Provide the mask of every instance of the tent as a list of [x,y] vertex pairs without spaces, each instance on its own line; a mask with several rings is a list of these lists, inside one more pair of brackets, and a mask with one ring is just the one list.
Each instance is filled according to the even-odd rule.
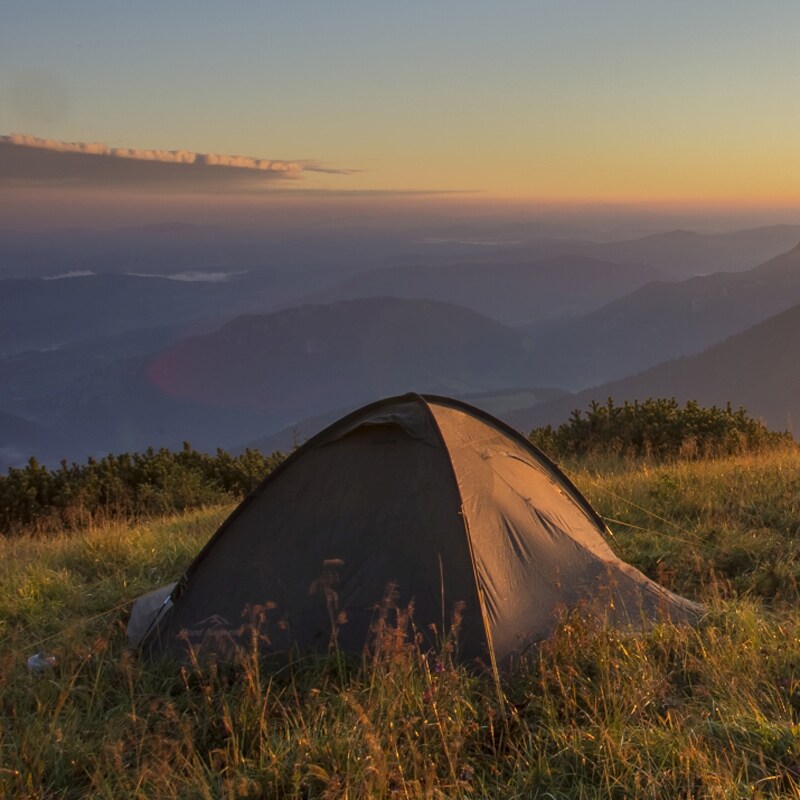
[[410,394],[376,402],[349,414],[302,445],[248,496],[210,539],[179,582],[142,598],[133,610],[129,636],[149,654],[186,658],[188,648],[225,656],[239,643],[277,653],[292,647],[325,651],[333,641],[345,651],[360,652],[375,633],[376,622],[409,607],[416,634],[433,642],[458,620],[457,657],[504,663],[521,650],[551,634],[565,612],[580,608],[607,616],[614,625],[661,617],[684,621],[696,615],[700,607],[668,591],[616,557],[606,541],[607,526],[566,476],[544,455],[517,432],[479,409],[448,398]]

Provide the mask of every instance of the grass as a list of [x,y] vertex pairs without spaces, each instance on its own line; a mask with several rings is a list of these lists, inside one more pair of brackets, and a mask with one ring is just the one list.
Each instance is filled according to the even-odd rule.
[[[125,604],[137,595],[177,577],[229,510],[222,507],[142,524],[101,526],[62,536],[0,539],[0,796],[30,798],[417,798],[800,797],[800,613],[797,609],[800,456],[789,450],[768,455],[660,466],[625,463],[572,466],[570,474],[610,523],[620,554],[663,582],[708,604],[709,610],[696,629],[660,624],[641,635],[611,630],[576,617],[566,618],[555,636],[504,679],[502,703],[490,678],[449,663],[446,653],[421,653],[413,644],[397,641],[369,659],[314,658],[270,671],[250,653],[229,669],[144,665],[124,649]],[[27,657],[40,650],[58,657],[58,664],[39,677],[26,668]]]
[[579,466],[570,473],[613,531],[620,555],[669,587],[690,594],[713,581],[725,584],[728,596],[755,596],[770,601],[798,601],[800,572],[800,456],[794,447],[769,453],[714,460],[651,466],[602,463],[589,468]]

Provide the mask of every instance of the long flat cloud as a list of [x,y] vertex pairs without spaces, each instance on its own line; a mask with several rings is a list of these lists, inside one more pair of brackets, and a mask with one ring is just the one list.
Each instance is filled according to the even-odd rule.
[[175,191],[230,190],[251,190],[301,178],[304,172],[347,173],[352,171],[331,168],[309,161],[271,160],[244,156],[202,153],[180,150],[148,150],[110,147],[100,143],[65,142],[22,134],[0,135],[0,185],[46,185],[95,187],[170,188]]

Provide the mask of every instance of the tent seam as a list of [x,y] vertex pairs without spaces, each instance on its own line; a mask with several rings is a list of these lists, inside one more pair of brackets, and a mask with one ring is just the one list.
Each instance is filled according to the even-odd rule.
[[[447,461],[455,486],[461,511],[462,522],[467,543],[469,555],[478,601],[479,610],[489,651],[489,655],[493,674],[499,690],[499,672],[491,629],[487,618],[483,584],[478,573],[468,517],[464,505],[463,497],[451,454],[435,416],[426,397],[417,395],[424,405],[431,419],[434,429],[443,449],[447,456]],[[500,699],[502,703],[502,693]]]

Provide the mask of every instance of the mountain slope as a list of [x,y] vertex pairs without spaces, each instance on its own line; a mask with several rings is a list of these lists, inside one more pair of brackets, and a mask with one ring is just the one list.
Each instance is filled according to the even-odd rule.
[[[432,265],[438,263],[479,263],[487,261],[487,253],[491,254],[492,263],[527,263],[567,256],[578,256],[620,264],[643,264],[660,271],[665,279],[676,280],[719,271],[745,271],[784,252],[800,240],[800,225],[775,225],[717,233],[702,233],[690,230],[671,230],[628,239],[606,238],[600,242],[583,232],[583,238],[575,238],[576,230],[569,235],[563,230],[556,236],[534,224],[520,222],[488,228],[477,228],[473,225],[457,226],[448,233],[451,238],[425,238],[417,244],[427,244],[427,248],[411,248],[400,256],[392,255],[384,265]],[[450,248],[460,242],[464,245],[472,244],[472,252],[463,248],[456,259]]]
[[173,328],[156,327],[131,330],[120,334],[102,336],[69,343],[61,347],[27,351],[0,359],[0,407],[9,412],[25,416],[39,398],[57,394],[79,378],[118,362],[156,352],[186,335],[184,325]]
[[320,306],[305,306],[271,314],[243,315],[207,334],[185,338],[149,357],[124,360],[83,376],[57,394],[31,402],[30,416],[40,425],[56,430],[69,430],[84,444],[85,452],[138,449],[151,445],[179,446],[184,439],[201,448],[230,447],[271,434],[298,421],[338,408],[409,391],[462,395],[529,385],[532,344],[524,334],[464,308],[432,301],[374,298]]
[[387,296],[411,299],[427,299],[453,303],[479,312],[508,324],[581,314],[623,295],[662,275],[658,269],[638,264],[618,264],[582,256],[565,255],[538,261],[512,262],[496,261],[477,263],[469,262],[439,266],[406,265],[373,270],[351,277],[332,287],[309,296],[311,301],[326,303],[359,298]]
[[769,427],[779,430],[790,429],[800,421],[800,329],[800,304],[725,340],[696,355],[670,361],[633,376],[601,385],[564,398],[510,414],[511,423],[524,431],[543,424],[556,424],[565,420],[573,408],[586,408],[592,400],[604,401],[610,397],[620,401],[660,397],[674,397],[680,401],[695,400],[704,405],[723,405],[728,402],[746,408],[753,416],[762,417]]
[[540,351],[545,355],[537,365],[539,377],[543,383],[577,388],[632,374],[671,358],[694,353],[800,302],[800,250],[799,246],[747,272],[713,274],[675,283],[652,283],[581,318],[548,327],[540,325],[524,328],[537,340],[548,342],[551,346]]
[[365,398],[414,389],[452,394],[514,387],[525,383],[525,373],[531,360],[530,342],[524,335],[465,308],[433,301],[374,298],[323,305],[310,305],[268,315],[243,315],[210,334],[187,339],[167,349],[152,360],[148,372],[151,381],[171,397],[212,405],[247,408],[283,407],[297,418]]
[[631,240],[600,243],[590,248],[575,250],[599,258],[622,263],[646,263],[658,268],[674,278],[684,278],[721,271],[735,272],[748,270],[770,258],[777,256],[794,246],[800,238],[800,225],[774,225],[717,234],[705,234],[687,230],[678,230],[655,234]]
[[111,273],[81,275],[51,279],[9,279],[0,281],[0,357],[22,353],[28,350],[60,347],[66,343],[152,327],[176,326],[201,320],[218,319],[254,310],[266,310],[291,301],[315,287],[324,286],[340,278],[341,274],[333,270],[301,272],[262,269],[244,274],[217,273],[218,280],[207,280],[192,274],[170,277]]
[[81,460],[87,456],[112,452],[139,451],[151,446],[156,447],[180,448],[185,440],[199,449],[213,450],[219,447],[228,447],[251,436],[253,431],[261,431],[281,422],[260,411],[219,408],[167,396],[147,379],[149,358],[132,358],[104,367],[77,379],[57,395],[37,399],[31,403],[30,411],[36,422],[51,431],[69,431],[76,444],[69,452],[69,458]]

